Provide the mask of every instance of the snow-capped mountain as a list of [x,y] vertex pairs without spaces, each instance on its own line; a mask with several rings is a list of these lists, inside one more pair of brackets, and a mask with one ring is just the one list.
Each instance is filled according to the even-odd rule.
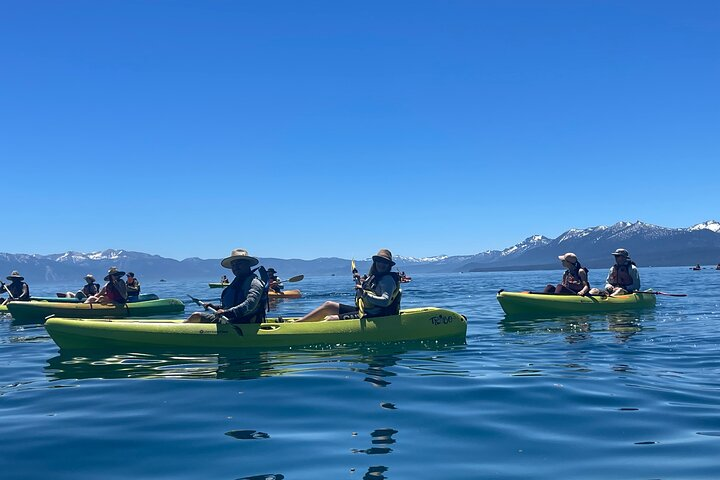
[[666,265],[715,264],[720,261],[720,224],[715,221],[708,221],[689,228],[669,228],[646,223],[640,221],[630,222],[622,221],[609,226],[597,226],[581,229],[573,228],[561,234],[555,239],[546,239],[527,246],[527,240],[504,251],[502,258],[483,261],[479,257],[463,268],[470,270],[493,270],[517,268],[557,268],[557,255],[570,251],[577,254],[582,263],[590,267],[605,266],[612,261],[611,252],[618,248],[625,248],[629,250],[634,260],[644,265]]
[[[611,252],[618,248],[627,248],[637,263],[643,266],[714,264],[720,263],[720,222],[710,220],[687,228],[669,228],[641,222],[618,222],[609,226],[595,226],[581,229],[571,228],[554,239],[539,235],[533,235],[513,246],[500,250],[488,250],[472,255],[415,257],[396,255],[397,269],[405,271],[409,274],[425,272],[451,272],[477,270],[497,270],[558,268],[557,256],[568,251],[576,253],[583,264],[591,268],[605,267],[612,262]],[[30,281],[64,281],[81,282],[85,273],[92,273],[101,278],[110,266],[137,273],[141,279],[187,279],[196,278],[215,279],[225,272],[219,265],[219,259],[190,258],[180,261],[155,255],[119,249],[108,249],[103,251],[86,253],[74,251],[49,255],[0,253],[0,272],[18,270]],[[298,274],[313,275],[343,274],[349,272],[350,260],[338,258],[321,258],[310,260],[263,258],[262,264],[276,269],[287,277]],[[368,270],[371,259],[356,262],[359,270]]]
[[693,226],[689,228],[690,231],[705,230],[709,230],[715,233],[720,233],[720,223],[714,220],[710,220]]

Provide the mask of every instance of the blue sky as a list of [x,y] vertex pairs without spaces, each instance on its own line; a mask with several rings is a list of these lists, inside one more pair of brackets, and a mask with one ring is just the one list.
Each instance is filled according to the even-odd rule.
[[175,257],[218,258],[239,246],[266,258],[367,257],[384,246],[401,255],[467,254],[511,245],[534,233],[554,237],[570,228],[637,220],[679,228],[720,217],[716,180],[720,171],[720,2],[640,1],[322,1],[208,1],[3,2],[0,35],[0,151],[5,218],[0,251],[34,253],[121,248]]

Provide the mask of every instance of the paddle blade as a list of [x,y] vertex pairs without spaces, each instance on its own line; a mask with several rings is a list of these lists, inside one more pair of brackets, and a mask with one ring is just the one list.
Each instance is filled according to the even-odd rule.
[[351,269],[354,273],[356,270],[356,266],[355,261],[353,258],[351,261]]
[[304,275],[301,274],[301,275],[294,276],[284,281],[291,283],[298,282],[304,279]]

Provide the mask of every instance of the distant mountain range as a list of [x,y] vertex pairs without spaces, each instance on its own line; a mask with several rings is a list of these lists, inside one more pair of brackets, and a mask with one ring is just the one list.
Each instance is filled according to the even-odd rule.
[[[581,262],[589,267],[607,267],[612,261],[611,252],[620,247],[628,249],[639,266],[675,266],[700,264],[713,265],[720,262],[720,222],[709,221],[686,228],[667,228],[637,221],[633,223],[619,222],[610,226],[599,226],[583,229],[571,229],[554,239],[539,235],[534,235],[517,244],[502,250],[490,250],[473,255],[453,256],[444,255],[420,258],[396,256],[397,268],[408,273],[479,271],[520,270],[559,268],[558,255],[570,251],[577,254]],[[0,272],[4,278],[13,270],[18,270],[30,282],[69,281],[78,283],[86,273],[93,273],[100,281],[109,267],[116,266],[122,270],[135,272],[141,280],[176,279],[202,279],[215,282],[226,270],[220,267],[218,259],[187,258],[181,261],[145,253],[121,250],[107,250],[93,253],[67,252],[60,254],[44,255],[0,253]],[[300,274],[313,275],[348,274],[350,260],[333,257],[310,260],[262,258],[262,264],[273,267],[284,277]],[[361,271],[369,269],[370,259],[356,262]]]

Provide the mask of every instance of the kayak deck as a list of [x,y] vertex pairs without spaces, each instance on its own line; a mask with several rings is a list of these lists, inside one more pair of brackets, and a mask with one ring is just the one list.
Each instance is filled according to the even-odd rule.
[[614,297],[604,296],[555,295],[524,292],[508,292],[502,291],[497,294],[497,299],[505,313],[509,315],[571,314],[577,314],[618,311],[630,309],[650,308],[656,305],[656,295],[649,293],[636,293]]
[[60,349],[93,349],[124,348],[141,349],[175,348],[222,349],[282,347],[321,344],[340,344],[364,342],[385,342],[465,337],[467,326],[465,317],[449,310],[434,308],[416,308],[402,311],[399,315],[378,318],[311,322],[298,322],[288,319],[281,323],[273,319],[261,324],[231,324],[185,323],[181,320],[154,320],[134,321],[106,319],[102,320],[55,318],[48,319],[44,326]]

